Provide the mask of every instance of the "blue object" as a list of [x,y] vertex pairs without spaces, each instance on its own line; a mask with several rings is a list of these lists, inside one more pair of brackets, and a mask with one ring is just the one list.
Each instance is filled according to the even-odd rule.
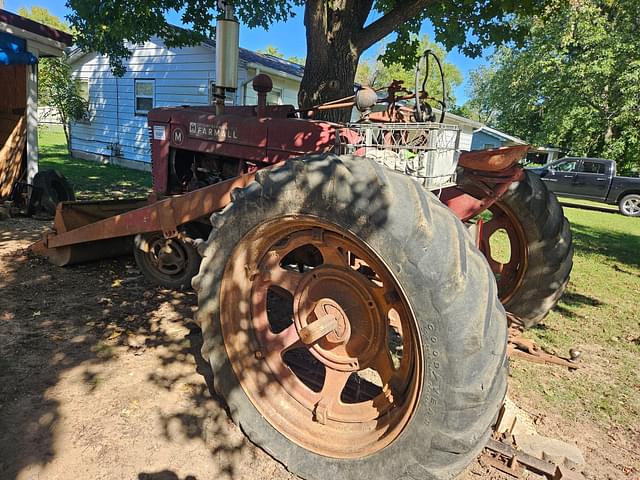
[[38,59],[31,53],[26,50],[26,40],[20,38],[5,32],[0,32],[0,65],[32,65],[37,63]]

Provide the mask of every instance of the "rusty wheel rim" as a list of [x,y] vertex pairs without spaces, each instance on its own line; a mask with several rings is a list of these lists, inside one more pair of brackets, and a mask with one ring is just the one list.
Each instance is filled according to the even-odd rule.
[[[498,289],[498,296],[503,304],[509,302],[522,283],[528,263],[528,243],[522,226],[513,212],[501,203],[497,202],[488,209],[492,213],[492,218],[482,225],[480,240],[480,249],[484,254],[496,278]],[[510,259],[506,262],[502,262],[494,256],[491,246],[491,237],[500,231],[506,232],[510,250]]]
[[285,437],[310,451],[332,458],[359,458],[377,452],[395,440],[411,420],[418,401],[422,383],[422,352],[416,320],[401,288],[388,268],[366,243],[342,228],[311,216],[283,217],[263,224],[247,235],[237,247],[225,270],[221,290],[221,329],[230,363],[245,393],[264,418]]
[[173,277],[182,274],[186,267],[188,255],[181,242],[170,239],[166,239],[162,237],[157,237],[151,244],[148,254],[151,263],[156,269],[160,273],[169,277]]

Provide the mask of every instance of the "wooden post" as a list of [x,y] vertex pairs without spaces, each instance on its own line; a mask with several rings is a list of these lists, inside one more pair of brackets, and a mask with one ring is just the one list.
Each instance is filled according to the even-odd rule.
[[[38,68],[37,64],[32,66],[27,66],[27,94],[26,109],[25,113],[27,122],[27,182],[31,183],[35,175],[38,171],[38,111],[37,113],[38,99],[37,83]],[[39,57],[39,52],[28,40],[27,45],[27,50],[37,57]]]

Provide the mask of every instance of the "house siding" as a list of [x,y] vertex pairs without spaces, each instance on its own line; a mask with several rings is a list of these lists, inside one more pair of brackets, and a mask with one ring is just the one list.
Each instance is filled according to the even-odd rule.
[[154,107],[209,104],[209,81],[215,79],[215,57],[213,48],[202,45],[177,49],[168,48],[158,39],[154,39],[132,49],[132,57],[125,61],[126,72],[123,77],[116,77],[112,74],[107,57],[93,54],[83,57],[73,68],[73,77],[88,81],[90,114],[88,122],[74,122],[71,126],[71,149],[91,155],[114,157],[136,162],[149,163],[151,158],[146,115],[135,114],[135,80],[155,80]]
[[[142,163],[141,169],[151,161],[151,155],[146,115],[135,114],[135,80],[155,80],[154,107],[189,105],[210,105],[209,84],[215,80],[215,47],[205,44],[182,48],[169,48],[157,37],[145,43],[131,48],[132,56],[124,62],[126,71],[123,77],[113,76],[107,57],[93,53],[83,56],[72,65],[73,78],[88,81],[90,114],[87,122],[74,122],[71,126],[71,146],[73,153],[84,158],[107,157],[116,163],[125,161]],[[247,68],[247,61],[239,60],[238,82],[239,87],[235,95],[235,105],[255,104],[257,99],[250,80],[256,73],[255,68]],[[282,90],[282,103],[297,105],[299,81],[272,75],[274,87]]]
[[481,150],[489,148],[497,148],[501,147],[504,143],[500,139],[493,135],[487,133],[483,131],[477,131],[473,134],[473,138],[471,144],[471,150]]
[[[289,78],[271,76],[274,90],[277,89],[282,92],[281,99],[283,104],[288,105],[286,104],[292,105],[298,108],[298,96],[300,81]],[[241,93],[244,95],[244,104],[250,105],[253,104],[257,104],[257,95],[252,86],[252,82],[248,82],[244,88],[244,92]],[[249,68],[248,71],[248,78],[253,78],[259,71],[259,69]]]
[[468,151],[472,149],[473,128],[465,125],[460,125],[460,131],[459,150],[464,151]]

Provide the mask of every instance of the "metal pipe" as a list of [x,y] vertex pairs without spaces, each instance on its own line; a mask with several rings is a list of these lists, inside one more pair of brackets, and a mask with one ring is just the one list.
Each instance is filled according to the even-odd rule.
[[219,0],[218,7],[224,14],[217,20],[216,29],[216,76],[214,93],[216,109],[216,115],[220,115],[224,114],[225,94],[226,90],[235,91],[238,85],[239,30],[239,24],[234,15],[234,9],[233,4],[229,1],[223,0]]

